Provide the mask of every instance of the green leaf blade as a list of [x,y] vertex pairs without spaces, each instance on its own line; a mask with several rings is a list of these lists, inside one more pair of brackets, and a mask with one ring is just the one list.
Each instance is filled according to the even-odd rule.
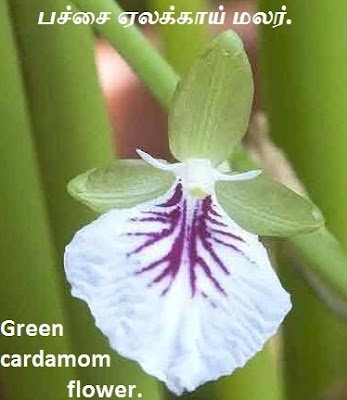
[[263,174],[255,179],[242,182],[218,182],[216,185],[216,194],[219,202],[228,215],[242,227],[248,231],[261,236],[270,236],[289,237],[301,233],[308,233],[316,231],[324,226],[324,220],[320,211],[312,202],[281,184],[271,180]]
[[141,160],[129,160],[116,160],[111,164],[103,168],[97,169],[93,169],[76,177],[69,182],[68,189],[70,195],[90,208],[99,213],[103,213],[108,211],[113,208],[128,208],[144,202],[149,201],[158,197],[165,193],[172,185],[174,181],[174,176],[170,173],[154,168]]
[[177,88],[169,114],[169,137],[171,152],[179,161],[184,161],[190,158],[206,158],[211,160],[214,165],[218,165],[227,159],[235,146],[239,143],[247,128],[252,105],[254,88],[251,68],[241,40],[235,32],[229,30],[224,32],[214,39],[200,58],[195,62],[185,78]]

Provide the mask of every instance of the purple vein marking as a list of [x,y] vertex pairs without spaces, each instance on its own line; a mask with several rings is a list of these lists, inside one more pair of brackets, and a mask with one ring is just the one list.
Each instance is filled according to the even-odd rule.
[[[165,203],[154,206],[154,211],[142,212],[142,216],[129,220],[137,224],[158,223],[161,228],[154,230],[125,233],[126,235],[139,237],[140,242],[127,256],[139,255],[146,250],[155,251],[155,245],[167,239],[172,241],[172,245],[166,254],[137,271],[136,274],[141,274],[158,269],[158,273],[148,286],[152,286],[166,279],[168,283],[161,295],[166,295],[181,268],[188,268],[191,292],[192,297],[199,293],[205,298],[209,297],[203,291],[199,290],[197,279],[197,269],[202,270],[205,275],[214,287],[223,295],[227,295],[220,281],[216,280],[215,273],[217,267],[226,275],[230,275],[228,268],[218,254],[216,243],[232,252],[245,256],[238,245],[245,240],[227,230],[228,226],[222,220],[222,216],[215,210],[210,195],[202,200],[196,200],[193,206],[193,210],[188,210],[187,199],[184,195],[181,183],[176,186],[173,194]],[[200,252],[203,247],[205,256]],[[210,260],[205,259],[207,254]]]

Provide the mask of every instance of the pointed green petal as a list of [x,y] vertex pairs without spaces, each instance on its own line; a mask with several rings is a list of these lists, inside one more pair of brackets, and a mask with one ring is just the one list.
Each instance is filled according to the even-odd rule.
[[263,174],[256,179],[240,182],[218,182],[216,185],[216,193],[218,201],[229,216],[245,229],[256,234],[263,236],[278,236],[285,237],[292,236],[299,233],[306,233],[314,231],[320,228],[324,225],[324,220],[322,215],[318,208],[308,200],[279,183],[271,180]]
[[68,186],[69,193],[75,198],[97,212],[103,213],[113,208],[127,208],[153,199],[165,193],[172,185],[175,179],[172,174],[152,167],[141,160],[116,160],[106,168],[94,169],[82,174],[71,180]]
[[253,99],[253,82],[251,68],[241,40],[234,31],[228,30],[214,39],[205,52],[194,64],[183,81],[178,85],[169,114],[169,136],[171,153],[180,161],[184,161],[190,158],[209,158],[215,166],[224,161],[243,137],[247,127]]

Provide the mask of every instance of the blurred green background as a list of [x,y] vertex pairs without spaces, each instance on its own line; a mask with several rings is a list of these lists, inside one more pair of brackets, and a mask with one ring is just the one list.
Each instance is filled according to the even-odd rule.
[[[143,373],[135,363],[121,358],[110,349],[105,338],[97,331],[85,304],[72,298],[64,279],[62,260],[64,248],[76,230],[96,216],[67,196],[66,183],[73,177],[84,170],[105,164],[116,155],[122,157],[134,156],[135,147],[143,147],[153,154],[163,157],[168,156],[166,112],[125,63],[117,52],[89,27],[70,24],[37,26],[39,11],[62,12],[74,1],[56,0],[0,0],[0,111],[1,131],[0,152],[1,168],[0,172],[1,240],[0,321],[11,319],[19,323],[64,323],[64,337],[0,337],[0,353],[35,353],[42,349],[47,353],[106,353],[112,355],[112,368],[2,368],[0,372],[0,398],[4,400],[60,400],[68,398],[66,386],[69,380],[79,379],[85,384],[137,384],[145,400],[174,399],[159,382]],[[292,0],[287,6],[292,25],[279,27],[247,25],[235,27],[245,42],[254,69],[256,84],[254,112],[265,111],[269,121],[271,138],[283,149],[312,198],[325,214],[328,227],[347,250],[347,26],[345,22],[346,0],[331,2]],[[303,262],[288,255],[288,246],[276,241],[279,270],[284,284],[292,295],[294,306],[279,335],[243,369],[184,398],[200,400],[347,400],[347,325],[315,293],[292,264]],[[232,18],[228,17],[224,26],[141,26],[143,33],[181,76],[211,37],[219,31],[232,26]],[[124,1],[120,4],[127,10],[167,10],[172,3],[181,11],[214,10],[222,3],[231,17],[234,11],[279,11],[283,3],[277,0],[244,1],[172,0]],[[94,2],[89,0],[78,0],[75,4],[83,9]],[[105,0],[105,11],[113,1]],[[104,0],[98,0],[98,5],[102,10]]]

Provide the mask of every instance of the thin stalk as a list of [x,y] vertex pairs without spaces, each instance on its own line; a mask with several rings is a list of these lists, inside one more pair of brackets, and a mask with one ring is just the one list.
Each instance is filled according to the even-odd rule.
[[[292,2],[288,8],[293,24],[280,30],[263,28],[261,40],[262,68],[264,75],[264,92],[273,138],[287,153],[312,197],[324,212],[329,228],[347,250],[347,192],[346,188],[347,176],[346,162],[347,154],[347,116],[345,110],[347,102],[347,73],[346,69],[347,53],[345,15],[347,11],[347,3],[342,0],[337,0],[332,8],[330,2],[315,2],[314,15],[308,2]],[[329,397],[347,375],[347,350],[346,343],[347,327],[333,318],[312,295],[290,266],[287,259],[283,258],[282,274],[289,289],[293,293],[294,308],[285,325],[284,333],[285,343],[286,378],[288,398],[310,400]],[[345,295],[347,263],[345,254],[329,233],[325,232],[306,236],[298,236],[291,241],[297,251],[313,268],[325,282]],[[283,3],[278,0],[264,0],[259,3],[262,10],[279,10]]]
[[[202,50],[208,38],[207,24],[179,24],[175,24],[159,25],[160,36],[163,40],[165,57],[169,64],[177,71],[179,75],[183,75],[197,57]],[[179,16],[181,12],[191,12],[193,17],[199,12],[208,12],[209,2],[206,0],[191,0],[188,2],[185,0],[177,0],[173,3],[171,0],[150,0],[152,11],[157,11],[161,14],[166,11],[169,11],[170,6],[174,4],[176,15]]]
[[156,97],[163,107],[168,108],[179,78],[173,69],[160,55],[136,27],[132,26],[125,28],[117,22],[119,17],[123,11],[119,5],[113,0],[74,0],[73,2],[83,10],[87,10],[97,14],[104,11],[112,12],[112,20],[102,25],[95,26],[96,30],[106,38],[119,52]]
[[[325,284],[327,288],[334,288],[335,296],[337,300],[343,298],[345,294],[345,289],[347,286],[347,276],[346,272],[347,266],[346,253],[341,245],[327,229],[322,229],[321,231],[313,233],[309,235],[298,235],[290,240],[290,247],[300,258],[300,260],[311,266],[311,271],[319,280]],[[311,248],[309,253],[306,248]],[[328,265],[329,273],[326,270]],[[346,311],[347,313],[347,300],[346,303]]]
[[[73,176],[87,169],[107,163],[112,157],[112,147],[110,130],[102,97],[97,78],[94,57],[94,39],[90,28],[86,26],[78,26],[71,23],[64,26],[58,25],[37,25],[39,12],[65,11],[69,2],[62,0],[33,0],[27,3],[20,0],[10,0],[22,62],[23,71],[29,103],[32,123],[53,234],[60,263],[59,274],[64,281],[62,261],[64,247],[77,229],[94,217],[68,195],[66,185]],[[124,361],[111,350],[106,340],[96,328],[85,303],[72,299],[66,287],[65,305],[69,311],[75,353],[109,353],[112,357],[112,368],[83,368],[79,373],[86,383],[108,383],[137,384],[144,397],[156,399],[158,386],[156,382],[142,373],[134,363]]]
[[[4,61],[0,63],[0,114],[1,126],[0,156],[1,162],[0,179],[1,193],[0,197],[1,223],[0,257],[1,261],[0,300],[0,322],[11,319],[17,323],[36,324],[62,324],[64,328],[64,337],[18,336],[7,337],[0,334],[0,354],[35,354],[41,349],[50,354],[68,354],[72,351],[68,329],[63,310],[62,293],[56,269],[56,261],[50,233],[49,225],[30,126],[30,119],[27,108],[17,52],[13,38],[8,8],[5,1],[0,1],[0,42],[1,56]],[[71,379],[76,379],[73,368],[33,368],[29,362],[29,366],[20,368],[1,368],[3,398],[9,400],[41,400],[45,399],[58,400],[66,398],[66,384]]]
[[346,344],[346,338],[347,332],[346,323],[339,320],[317,299],[301,277],[293,268],[284,253],[279,256],[281,279],[283,284],[292,295],[293,308],[283,326],[283,351],[285,392],[288,399],[303,400],[315,400],[319,398],[331,398],[327,395],[334,392],[342,383],[346,374],[346,361],[347,357]]

